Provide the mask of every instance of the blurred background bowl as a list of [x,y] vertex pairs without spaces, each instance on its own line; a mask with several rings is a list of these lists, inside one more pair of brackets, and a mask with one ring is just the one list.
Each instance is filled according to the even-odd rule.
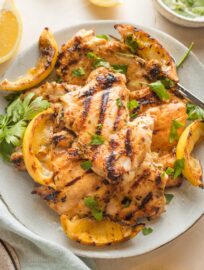
[[195,28],[204,27],[204,16],[196,18],[188,18],[176,13],[172,10],[161,0],[153,0],[155,6],[159,13],[165,17],[170,21],[179,25],[187,27]]

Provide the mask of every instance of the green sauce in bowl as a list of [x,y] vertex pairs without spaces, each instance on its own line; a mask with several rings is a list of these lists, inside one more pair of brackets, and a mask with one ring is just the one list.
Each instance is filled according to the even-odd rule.
[[163,0],[163,1],[171,10],[180,15],[186,17],[191,18],[204,17],[204,0]]

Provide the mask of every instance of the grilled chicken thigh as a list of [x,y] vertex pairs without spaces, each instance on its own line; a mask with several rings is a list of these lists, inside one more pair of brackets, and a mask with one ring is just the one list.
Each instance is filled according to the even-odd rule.
[[[48,187],[41,187],[36,189],[36,192],[46,200],[50,207],[60,214],[65,214],[71,217],[76,215],[80,217],[93,216],[90,210],[84,203],[85,197],[92,197],[96,199],[104,215],[114,220],[133,225],[137,223],[139,218],[148,217],[158,217],[164,210],[165,203],[164,192],[166,179],[161,177],[161,165],[154,159],[154,155],[151,151],[151,146],[153,127],[153,118],[143,115],[130,122],[130,120],[127,104],[129,100],[129,92],[125,84],[125,77],[121,74],[115,74],[104,68],[99,68],[90,74],[87,85],[75,91],[68,93],[61,98],[63,109],[63,118],[65,129],[72,130],[75,134],[71,148],[67,147],[68,143],[63,143],[56,145],[56,139],[60,135],[59,132],[53,135],[54,140],[52,155],[54,175],[55,190]],[[90,160],[92,165],[91,170],[84,171],[81,167],[81,163],[85,160]],[[99,136],[98,139],[103,140],[100,143],[92,144],[93,136]],[[78,154],[72,156],[73,152]]]
[[[132,54],[128,45],[114,39],[108,40],[101,38],[96,38],[94,30],[85,30],[83,29],[75,34],[75,36],[62,46],[57,65],[57,73],[62,79],[64,81],[70,84],[84,85],[91,72],[96,68],[102,66],[109,68],[110,70],[115,68],[116,70],[121,69],[121,65],[126,69],[122,71],[126,74],[127,80],[127,86],[129,90],[134,91],[139,94],[137,90],[144,89],[149,92],[150,92],[143,83],[156,80],[159,76],[163,76],[162,66],[161,59],[155,58],[145,60],[136,54]],[[77,75],[76,71],[82,69],[83,73]],[[123,33],[120,26],[116,27]],[[90,57],[89,52],[92,56]]]

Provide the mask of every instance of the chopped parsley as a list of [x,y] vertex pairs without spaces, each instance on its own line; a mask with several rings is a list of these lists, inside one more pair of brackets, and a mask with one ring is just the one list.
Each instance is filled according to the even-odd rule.
[[77,77],[80,77],[85,75],[85,70],[81,67],[72,71],[72,74]]
[[4,115],[0,115],[0,153],[4,159],[8,160],[15,147],[20,145],[22,141],[23,136],[29,121],[33,119],[36,115],[46,109],[50,106],[49,102],[47,100],[43,100],[42,97],[38,97],[34,98],[34,93],[29,93],[23,100],[19,97],[14,100],[6,109],[6,113]]
[[161,79],[161,81],[162,83],[166,89],[169,89],[175,86],[176,84],[176,83],[168,78],[165,78]]
[[152,233],[153,231],[154,230],[150,227],[144,227],[142,230],[143,235],[146,236]]
[[171,128],[170,129],[169,142],[172,143],[175,141],[177,141],[179,139],[178,130],[180,128],[184,126],[184,124],[179,121],[175,120],[172,120]]
[[162,101],[167,100],[171,99],[170,98],[169,94],[166,89],[163,83],[159,80],[158,81],[148,84],[148,85],[152,91],[156,93],[156,94]]
[[121,98],[117,98],[116,101],[116,103],[119,108],[123,106],[123,104]]
[[91,169],[92,165],[92,162],[89,160],[82,162],[80,165],[82,169],[87,170]]
[[194,45],[194,42],[192,42],[189,47],[187,51],[181,59],[176,66],[178,68],[182,67],[181,66],[185,61],[188,57]]
[[166,203],[167,204],[169,204],[171,202],[174,197],[174,195],[172,194],[166,194],[168,193],[164,194],[165,195]]
[[93,59],[94,60],[93,64],[94,68],[101,67],[110,68],[110,64],[104,59],[97,56],[92,52],[88,52],[87,55],[87,56],[89,59]]
[[174,164],[174,179],[175,179],[179,176],[180,176],[184,168],[185,162],[185,160],[183,159],[177,159]]
[[107,35],[103,34],[101,35],[96,35],[96,37],[101,39],[110,40],[110,37]]
[[200,120],[204,120],[204,110],[198,106],[194,104],[190,103],[187,103],[186,106],[188,116],[188,120],[195,120],[199,119]]
[[137,42],[134,38],[133,35],[128,35],[125,39],[125,43],[129,48],[131,52],[131,53],[135,54],[137,51],[138,47],[139,47]]
[[137,108],[139,106],[139,102],[138,104],[137,100],[132,100],[128,102],[127,106],[129,110],[133,110]]
[[128,66],[124,64],[113,64],[112,67],[114,71],[119,73],[126,74],[127,72]]
[[57,83],[62,83],[63,81],[61,77],[57,77],[56,80]]
[[168,176],[169,174],[169,176],[174,174],[174,169],[170,167],[168,167],[165,172]]
[[84,202],[85,206],[89,208],[91,211],[92,215],[97,221],[101,221],[103,218],[103,213],[99,206],[98,202],[97,201],[94,197],[86,197],[84,200]]
[[95,134],[93,135],[92,136],[91,140],[90,145],[100,145],[104,143],[104,138],[100,135]]

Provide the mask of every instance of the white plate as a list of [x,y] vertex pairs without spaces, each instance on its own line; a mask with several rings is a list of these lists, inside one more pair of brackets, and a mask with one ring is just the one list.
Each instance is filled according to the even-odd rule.
[[[33,188],[34,184],[30,177],[25,173],[17,172],[11,165],[3,163],[0,159],[0,191],[5,201],[14,215],[28,228],[32,231],[48,240],[55,242],[71,250],[75,253],[81,256],[100,258],[115,258],[128,257],[143,254],[153,250],[161,246],[175,238],[184,232],[201,217],[204,211],[204,191],[198,188],[194,188],[186,182],[180,188],[169,191],[175,194],[173,201],[167,207],[167,211],[157,220],[148,224],[154,229],[153,233],[147,236],[139,235],[131,240],[121,244],[101,248],[93,247],[87,247],[68,240],[60,228],[59,219],[57,215],[51,210],[46,205],[39,197],[30,194]],[[179,71],[182,84],[187,87],[196,91],[203,91],[203,86],[204,70],[202,65],[195,56],[191,53],[184,66]],[[113,21],[96,21],[70,26],[54,34],[59,44],[66,42],[75,32],[82,28],[95,28],[98,34],[106,33],[116,35],[113,25],[116,23],[124,23]],[[12,64],[4,76],[12,79],[23,72],[34,63],[38,55],[37,43],[19,56],[16,61]],[[154,37],[158,38],[161,42],[173,56],[177,61],[184,53],[187,48],[170,36],[154,29],[139,26],[143,29],[148,32]],[[198,155],[201,159],[204,166],[204,144],[199,147]],[[3,98],[0,98],[1,109],[4,103]]]

